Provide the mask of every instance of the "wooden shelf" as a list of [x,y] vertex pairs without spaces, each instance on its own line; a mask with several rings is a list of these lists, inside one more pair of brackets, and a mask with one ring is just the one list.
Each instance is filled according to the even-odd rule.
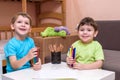
[[[65,26],[66,24],[66,20],[65,15],[66,17],[65,13],[66,15],[66,0],[43,0],[39,5],[38,3],[38,7],[40,9],[38,9],[35,11],[40,10],[41,7],[39,7],[40,6],[42,6],[40,4],[50,1],[48,2],[55,2],[56,4],[60,4],[61,8],[61,12],[60,13],[52,11],[52,12],[47,11],[45,12],[38,11],[36,15],[39,15],[38,19],[37,22],[38,20],[37,25],[40,26],[47,26],[45,27],[50,26],[62,26],[60,25]],[[53,20],[51,19],[57,20],[61,22],[61,24],[51,23],[46,23],[42,24],[41,22],[43,22],[41,21],[45,19],[49,19]]]
[[[35,9],[36,13],[36,26],[35,24],[36,28],[38,26],[47,26],[45,27],[50,26],[59,26],[60,25],[65,26],[66,24],[66,16],[65,18],[66,14],[65,16],[66,12],[66,0],[1,0],[4,1],[20,1],[22,5],[22,10],[23,12],[27,12],[27,8],[29,8],[27,6],[28,2],[32,2],[35,3],[36,11]],[[41,4],[49,1],[50,2],[56,2],[56,4],[59,3],[61,7],[61,13],[53,12],[45,12],[41,13],[40,9],[41,11]],[[62,23],[61,24],[57,24],[51,23],[42,24],[41,21],[45,18],[49,18],[58,20]]]
[[[66,24],[66,20],[65,15],[66,17],[65,13],[66,15],[66,0],[22,0],[22,8],[23,12],[27,12],[27,3],[28,1],[35,2],[36,8],[36,26],[37,26],[41,27],[39,26],[43,27],[41,26],[47,26],[45,27],[50,26],[57,26],[61,25],[65,26]],[[60,4],[61,6],[61,13],[53,12],[45,12],[41,13],[40,9],[41,11],[41,4],[49,1],[50,2],[55,2]],[[59,20],[61,23],[61,24],[47,23],[42,24],[41,22],[43,19],[47,19],[46,18]]]

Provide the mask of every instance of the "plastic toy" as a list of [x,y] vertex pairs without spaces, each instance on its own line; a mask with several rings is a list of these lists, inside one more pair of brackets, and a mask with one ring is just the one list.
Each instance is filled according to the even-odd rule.
[[55,31],[53,27],[47,27],[42,33],[41,31],[41,36],[44,37],[57,36],[66,37],[66,31],[62,30],[58,32]]

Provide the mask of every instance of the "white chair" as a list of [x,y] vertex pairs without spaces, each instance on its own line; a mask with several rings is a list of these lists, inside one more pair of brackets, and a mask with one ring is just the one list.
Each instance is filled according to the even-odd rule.
[[2,80],[1,77],[2,73],[3,75],[3,70],[2,66],[4,66],[2,64],[4,63],[2,63],[4,59],[5,61],[5,57],[4,50],[3,51],[5,44],[9,41],[7,40],[0,40],[0,80]]

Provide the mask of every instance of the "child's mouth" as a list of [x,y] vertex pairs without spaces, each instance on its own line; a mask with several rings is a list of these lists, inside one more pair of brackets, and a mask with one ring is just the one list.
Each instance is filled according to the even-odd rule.
[[25,31],[27,29],[19,28],[21,31]]

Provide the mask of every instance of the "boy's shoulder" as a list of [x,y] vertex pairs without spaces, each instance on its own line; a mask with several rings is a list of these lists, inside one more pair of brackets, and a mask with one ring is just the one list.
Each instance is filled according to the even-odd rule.
[[[21,40],[18,40],[14,37],[12,38],[8,41],[8,43],[12,43],[12,44],[16,42],[19,42]],[[26,37],[25,40],[31,41],[35,41],[30,37]]]
[[95,40],[93,41],[95,44],[99,44],[101,43]]
[[[80,41],[82,40],[78,40],[76,41],[71,45],[79,44],[83,43]],[[94,40],[94,42],[93,40],[91,44],[94,44],[101,45],[98,41]]]
[[74,44],[71,45],[75,45],[81,42],[82,41],[78,40],[72,43]]
[[26,37],[26,40],[34,41],[33,38],[29,37]]
[[12,37],[9,41],[8,39],[8,43],[13,43],[15,41],[15,37]]

